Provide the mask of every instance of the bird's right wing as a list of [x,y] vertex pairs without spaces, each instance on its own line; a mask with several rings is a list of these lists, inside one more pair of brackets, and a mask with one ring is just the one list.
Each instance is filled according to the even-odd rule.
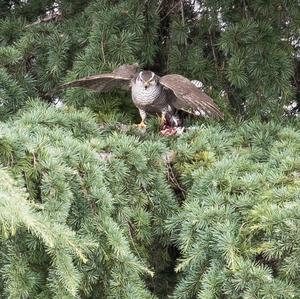
[[110,73],[105,73],[92,76],[85,77],[69,83],[64,84],[59,88],[63,89],[75,87],[80,87],[96,91],[101,92],[109,91],[115,88],[120,88],[128,90],[129,88],[131,79],[137,75],[139,68],[138,64],[134,64],[130,65],[123,65],[116,69]]
[[180,109],[198,116],[203,116],[207,115],[212,117],[223,118],[223,114],[218,107],[210,97],[195,86],[191,81],[184,77],[180,75],[176,74],[164,75],[160,80],[160,84],[167,88],[171,94],[170,99],[171,103],[175,108]]

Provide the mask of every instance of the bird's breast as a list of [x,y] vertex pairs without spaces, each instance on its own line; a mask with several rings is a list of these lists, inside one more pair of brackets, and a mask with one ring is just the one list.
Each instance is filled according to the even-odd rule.
[[133,84],[132,87],[132,99],[135,105],[139,107],[145,107],[157,104],[162,104],[163,101],[164,103],[164,99],[165,99],[163,90],[161,86],[150,86],[146,89],[142,86]]

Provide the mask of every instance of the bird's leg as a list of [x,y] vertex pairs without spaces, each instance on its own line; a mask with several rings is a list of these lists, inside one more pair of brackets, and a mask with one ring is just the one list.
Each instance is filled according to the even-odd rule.
[[136,126],[141,129],[147,128],[146,127],[145,121],[146,117],[146,112],[143,110],[139,109],[139,111],[141,118],[141,122]]
[[143,120],[138,124],[137,123],[137,127],[141,129],[143,129],[147,127],[147,126]]
[[165,125],[166,121],[166,111],[162,111],[162,113],[159,119],[160,121],[160,126],[163,127]]

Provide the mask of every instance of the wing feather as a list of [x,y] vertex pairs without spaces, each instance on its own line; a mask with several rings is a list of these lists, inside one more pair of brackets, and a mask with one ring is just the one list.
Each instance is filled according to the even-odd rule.
[[223,114],[218,107],[209,96],[196,87],[191,81],[184,77],[180,75],[176,74],[164,75],[160,80],[160,83],[165,87],[171,91],[169,99],[171,103],[175,108],[180,109],[198,116],[202,116],[206,115],[219,118],[223,118]]
[[139,68],[137,64],[131,65],[123,65],[116,69],[110,73],[106,73],[85,77],[74,81],[69,83],[63,84],[60,88],[64,89],[69,88],[76,87],[80,87],[100,92],[104,92],[109,91],[115,88],[129,89],[130,82],[133,77],[138,73]]

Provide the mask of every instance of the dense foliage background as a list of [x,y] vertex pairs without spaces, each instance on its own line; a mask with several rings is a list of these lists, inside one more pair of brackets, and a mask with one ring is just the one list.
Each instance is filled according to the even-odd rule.
[[[0,283],[0,298],[70,299],[75,298],[231,298],[300,298],[300,204],[300,125],[297,117],[287,117],[283,107],[292,101],[296,112],[300,93],[300,2],[293,0],[200,0],[196,1],[178,0],[99,0],[81,1],[1,0],[0,5]],[[166,138],[159,135],[156,119],[151,119],[146,134],[129,125],[139,118],[128,93],[117,91],[107,94],[99,94],[77,89],[61,93],[53,92],[59,84],[84,76],[111,70],[120,64],[138,62],[144,67],[160,74],[175,72],[203,82],[206,90],[225,112],[225,122],[185,119],[187,130],[180,136]],[[64,102],[63,108],[56,105],[58,101]]]

